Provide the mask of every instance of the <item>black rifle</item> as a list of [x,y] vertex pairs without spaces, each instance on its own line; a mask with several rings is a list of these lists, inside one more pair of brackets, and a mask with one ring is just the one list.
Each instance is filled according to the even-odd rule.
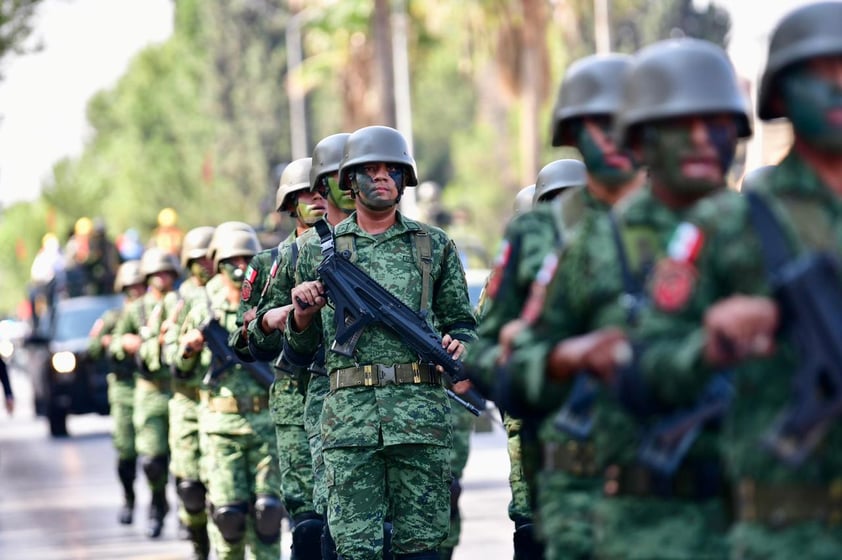
[[763,437],[763,444],[784,462],[793,466],[800,465],[819,443],[832,423],[842,412],[842,280],[836,260],[828,254],[812,252],[796,257],[790,248],[780,224],[765,201],[757,193],[748,192],[752,222],[758,234],[773,294],[780,306],[783,328],[790,336],[798,352],[799,366],[793,377],[790,401]]
[[[391,330],[408,346],[416,352],[420,362],[442,366],[446,380],[453,383],[467,379],[461,362],[453,358],[442,346],[442,338],[431,326],[424,316],[414,311],[380,285],[348,259],[334,251],[332,234],[323,220],[315,224],[322,241],[323,259],[317,270],[328,297],[332,300],[336,319],[336,336],[330,351],[352,358],[357,343],[365,328],[373,324],[379,324]],[[445,389],[450,397],[477,416],[485,409],[485,400],[474,390],[460,397],[449,389]]]
[[206,344],[213,356],[216,365],[211,367],[203,378],[203,383],[209,386],[216,385],[220,376],[227,370],[236,365],[242,366],[258,384],[268,390],[276,377],[267,363],[255,361],[251,362],[245,362],[238,357],[228,343],[229,333],[215,318],[211,318],[200,327]]
[[598,391],[597,382],[586,373],[578,373],[575,377],[569,395],[561,409],[557,413],[553,422],[554,426],[576,440],[583,441],[589,439],[593,426],[593,407]]

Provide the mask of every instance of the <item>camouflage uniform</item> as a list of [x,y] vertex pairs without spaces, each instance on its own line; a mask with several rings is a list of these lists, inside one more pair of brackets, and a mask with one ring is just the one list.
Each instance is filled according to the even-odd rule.
[[[429,381],[368,387],[360,386],[332,390],[325,398],[321,423],[330,526],[340,555],[350,559],[379,557],[383,544],[382,524],[385,514],[392,513],[394,526],[393,548],[396,555],[436,549],[447,536],[450,480],[449,450],[452,436],[449,422],[450,404],[435,374],[427,370],[418,376]],[[352,260],[380,284],[414,309],[419,306],[422,285],[421,272],[411,251],[413,237],[423,230],[421,225],[398,214],[395,226],[375,237],[359,229],[354,214],[334,229],[338,248],[344,236],[353,250]],[[435,323],[456,338],[472,339],[475,322],[468,297],[463,270],[453,243],[438,228],[428,228],[434,260],[431,273],[433,286],[427,306]],[[393,334],[380,327],[368,327],[361,337],[353,360],[327,351],[326,365],[334,384],[343,369],[357,370],[354,364],[405,364],[408,369],[418,358]],[[288,326],[285,332],[291,350],[302,355],[314,355],[321,340],[334,340],[336,330],[332,309],[322,308],[322,330],[316,320],[300,333]],[[316,280],[316,265],[322,260],[319,243],[309,243],[301,248],[298,263],[300,281]]]
[[441,544],[441,550],[444,556],[458,545],[461,532],[461,515],[458,505],[458,499],[461,492],[461,480],[463,472],[468,460],[470,449],[470,439],[475,423],[476,417],[462,406],[454,406],[452,410],[451,418],[453,438],[453,445],[450,455],[450,464],[452,479],[451,490],[450,527],[447,539]]

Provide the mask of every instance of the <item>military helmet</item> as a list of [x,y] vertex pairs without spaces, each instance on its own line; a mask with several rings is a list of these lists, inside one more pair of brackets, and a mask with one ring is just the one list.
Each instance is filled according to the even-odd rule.
[[218,271],[220,262],[227,259],[239,256],[252,257],[260,251],[261,247],[255,231],[237,230],[228,232],[225,236],[214,236],[211,247],[214,255],[213,260],[214,269]]
[[766,180],[769,175],[776,167],[775,165],[766,165],[751,170],[744,175],[740,185],[740,190],[743,191],[751,190],[755,189]]
[[167,252],[157,247],[153,247],[145,250],[141,258],[140,265],[140,272],[146,277],[159,272],[171,272],[175,274],[179,273],[178,263],[174,256]]
[[208,248],[215,228],[211,226],[201,226],[189,230],[185,235],[182,242],[181,255],[181,264],[182,268],[187,268],[190,260],[206,257]]
[[621,54],[589,55],[572,63],[568,68],[560,85],[553,113],[551,134],[553,146],[573,145],[575,140],[572,136],[571,125],[577,120],[587,116],[612,115],[618,110],[621,100],[623,76],[631,64],[632,56]]
[[393,128],[382,126],[370,126],[359,129],[349,136],[345,145],[340,171],[339,183],[341,188],[346,190],[350,189],[349,171],[357,165],[380,162],[405,165],[407,172],[405,186],[411,186],[417,185],[417,177],[414,160],[410,154],[406,140],[400,132]]
[[533,208],[533,201],[536,185],[532,184],[521,189],[516,195],[514,201],[513,210],[515,214],[521,214],[527,212]]
[[581,161],[574,159],[560,159],[543,166],[536,179],[535,190],[533,195],[532,204],[534,206],[547,196],[566,188],[585,185],[587,181],[587,170],[585,165]]
[[129,260],[120,264],[115,277],[114,286],[114,291],[119,293],[123,291],[126,287],[138,284],[143,284],[145,281],[145,276],[141,271],[141,260]]
[[315,187],[320,179],[324,176],[338,171],[343,157],[345,144],[351,135],[348,133],[338,133],[326,137],[317,143],[312,154],[312,164],[309,177],[311,189]]
[[254,228],[250,225],[244,222],[238,221],[230,221],[219,224],[215,229],[208,245],[207,258],[214,262],[215,258],[215,247],[219,244],[219,240],[229,234],[236,231],[243,231],[250,232],[256,235]]
[[773,107],[772,100],[777,92],[779,76],[792,65],[814,57],[842,54],[842,2],[817,2],[797,9],[791,12],[781,20],[773,31],[769,46],[767,62],[761,80],[758,92],[758,116],[765,121],[786,116],[777,108]]
[[737,121],[737,130],[740,137],[751,136],[751,127],[746,99],[739,87],[734,69],[724,50],[709,41],[687,38],[662,40],[642,49],[634,57],[625,78],[621,106],[615,117],[619,144],[628,145],[632,131],[641,124],[662,119],[702,114],[731,113]]
[[[290,201],[290,194],[304,190],[310,189],[310,175],[312,158],[307,157],[294,160],[286,166],[281,176],[279,185],[276,194],[276,211],[281,212],[285,210]],[[295,210],[290,209],[291,212]]]

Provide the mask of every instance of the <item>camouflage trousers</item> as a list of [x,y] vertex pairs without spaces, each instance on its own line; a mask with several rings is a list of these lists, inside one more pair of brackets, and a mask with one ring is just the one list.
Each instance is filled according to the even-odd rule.
[[314,485],[312,463],[308,438],[304,426],[304,397],[298,390],[297,383],[290,377],[276,379],[272,386],[270,396],[270,408],[275,427],[281,479],[281,488],[283,500],[289,515],[293,518],[303,513],[314,511],[313,501]]
[[449,447],[425,444],[403,444],[384,447],[359,447],[327,448],[323,450],[326,471],[325,475],[328,494],[328,523],[337,546],[337,552],[346,560],[373,560],[382,558],[384,516],[389,511],[393,525],[392,548],[396,555],[437,549],[447,536],[449,528],[449,489],[451,477]]
[[[151,457],[168,456],[169,452],[168,432],[169,428],[168,410],[171,393],[168,388],[161,388],[147,381],[139,379],[136,381],[133,420],[136,434],[135,445],[139,455]],[[168,478],[164,477],[158,481],[150,482],[150,486],[153,491],[162,489],[166,484]]]
[[108,398],[113,425],[112,441],[119,460],[134,460],[137,456],[135,445],[135,431],[133,421],[135,383],[133,378],[121,379],[114,373],[109,373],[107,377],[108,389]]
[[510,462],[509,483],[512,496],[508,508],[508,515],[511,520],[517,522],[531,520],[533,516],[529,488],[524,476],[522,460],[522,444],[520,434],[520,430],[522,426],[522,421],[509,415],[504,415],[503,421],[507,434],[507,450]]
[[327,491],[324,481],[324,474],[325,470],[322,452],[322,442],[320,425],[322,408],[325,397],[329,391],[329,377],[312,375],[308,385],[304,417],[304,427],[308,438],[314,482],[313,500],[314,510],[326,518],[327,498]]
[[718,560],[728,557],[725,535],[727,524],[726,509],[722,500],[713,499],[702,502],[678,499],[663,499],[648,497],[619,496],[615,497],[603,497],[597,500],[594,506],[594,556],[599,559],[656,560],[690,559],[697,560]]
[[[450,455],[450,464],[452,476],[457,480],[461,480],[464,469],[467,463],[470,449],[470,438],[474,425],[476,417],[461,406],[453,406],[451,417],[452,421],[453,445]],[[461,531],[461,515],[458,507],[450,513],[450,526],[448,536],[441,546],[448,548],[454,548],[459,542]]]
[[[200,463],[202,456],[199,438],[199,401],[175,391],[169,402],[169,422],[170,471],[175,477],[186,480],[202,481]],[[179,501],[178,515],[182,523],[189,527],[197,527],[207,523],[207,515],[205,511],[190,514]]]
[[842,558],[842,527],[836,526],[832,528],[817,522],[804,522],[784,528],[772,528],[759,523],[739,522],[734,525],[730,534],[731,560],[780,560],[798,558],[813,560],[828,560]]
[[550,560],[573,560],[592,557],[594,544],[593,511],[596,502],[600,499],[602,488],[602,479],[593,477],[578,477],[561,470],[545,471],[539,473],[537,481],[537,517],[540,537],[545,545],[545,559]]
[[[205,433],[202,442],[205,454],[208,497],[214,507],[233,504],[251,504],[259,494],[279,498],[280,476],[274,430],[268,409],[258,413],[246,414],[253,431],[249,433],[213,431]],[[253,513],[249,513],[246,525],[246,537],[238,543],[230,543],[219,537],[216,529],[210,534],[219,560],[245,559],[247,546],[250,553],[248,557],[258,560],[277,560],[280,556],[280,541],[269,544],[261,542],[254,531]]]

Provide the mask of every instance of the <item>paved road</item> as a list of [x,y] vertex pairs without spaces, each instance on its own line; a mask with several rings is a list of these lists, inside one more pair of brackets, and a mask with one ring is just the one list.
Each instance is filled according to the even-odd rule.
[[[115,520],[120,501],[120,490],[114,469],[114,455],[109,436],[111,425],[110,418],[93,415],[70,417],[68,425],[72,438],[54,439],[49,437],[45,420],[33,416],[30,390],[22,374],[12,371],[18,407],[11,419],[0,409],[0,559],[26,558],[33,560],[110,560],[114,559],[157,560],[188,558],[189,544],[176,538],[176,518],[170,514],[162,539],[151,541],[143,536],[145,510],[137,508],[135,526],[121,526]],[[462,542],[453,556],[457,560],[506,560],[512,557],[511,536],[512,526],[506,515],[508,461],[505,450],[505,435],[499,426],[491,432],[473,434],[471,455],[464,475],[461,508],[464,516]],[[150,496],[142,484],[138,484],[138,504],[147,504]],[[289,534],[285,531],[282,537],[284,559],[288,558]],[[175,505],[175,493],[170,484],[170,503]]]

